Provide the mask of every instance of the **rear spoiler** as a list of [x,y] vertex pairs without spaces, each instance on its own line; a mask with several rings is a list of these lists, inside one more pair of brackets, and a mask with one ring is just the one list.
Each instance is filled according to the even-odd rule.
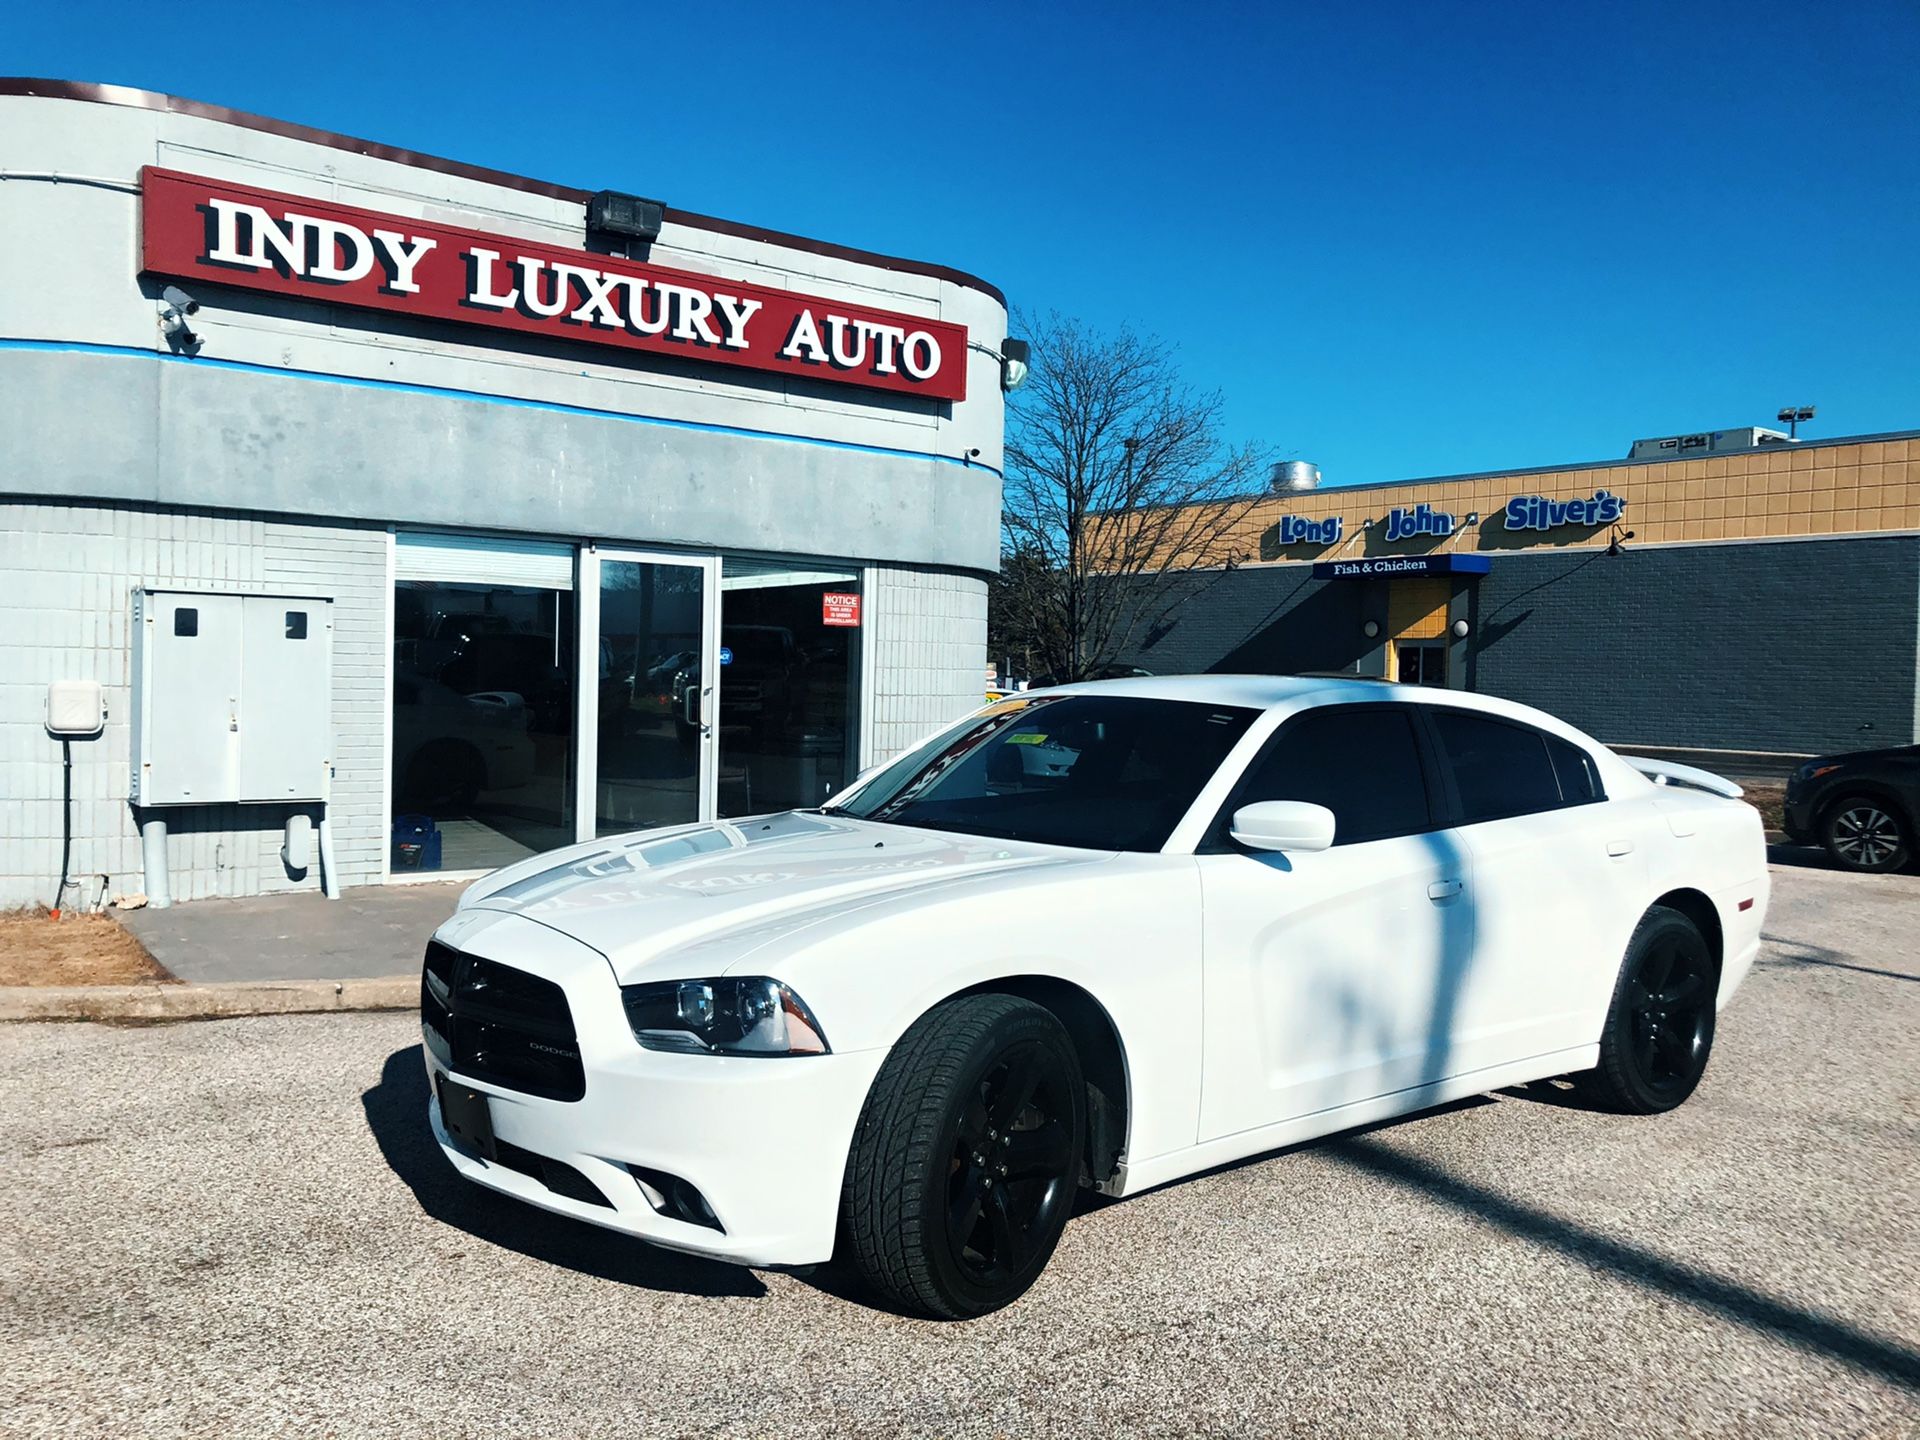
[[1632,755],[1620,755],[1621,759],[1659,785],[1673,785],[1696,789],[1731,799],[1740,799],[1744,793],[1743,788],[1731,781],[1705,770],[1673,762]]

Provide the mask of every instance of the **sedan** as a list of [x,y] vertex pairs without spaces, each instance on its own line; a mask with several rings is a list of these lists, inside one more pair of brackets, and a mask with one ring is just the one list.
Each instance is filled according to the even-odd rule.
[[975,1317],[1015,1300],[1041,1274],[1083,1189],[1122,1198],[1241,1158],[1504,1086],[1572,1074],[1600,1104],[1634,1115],[1667,1111],[1691,1095],[1708,1063],[1717,1015],[1755,960],[1769,888],[1761,821],[1734,785],[1683,766],[1624,759],[1553,717],[1491,697],[1335,679],[1209,676],[1086,683],[1011,697],[981,710],[855,783],[826,807],[598,840],[511,866],[472,886],[429,946],[421,990],[431,1129],[460,1174],[518,1199],[681,1251],[759,1266],[804,1266],[842,1255],[887,1304],[931,1317]]
[[1909,866],[1915,855],[1915,818],[1920,815],[1920,746],[1907,746],[1819,757],[1806,762],[1790,777],[1785,795],[1784,828],[1791,841],[1822,844],[1836,863],[1846,869],[1869,873],[1891,873]]

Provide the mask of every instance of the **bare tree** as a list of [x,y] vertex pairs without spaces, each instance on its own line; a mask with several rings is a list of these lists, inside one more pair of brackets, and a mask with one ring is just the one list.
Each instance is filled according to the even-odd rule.
[[1021,319],[1032,346],[1031,379],[1010,397],[1003,511],[1003,571],[992,592],[993,631],[1006,651],[1030,654],[1033,669],[1071,680],[1097,676],[1140,638],[1157,632],[1178,608],[1245,555],[1247,544],[1241,531],[1270,455],[1252,444],[1229,447],[1219,434],[1223,399],[1217,392],[1197,393],[1184,383],[1164,344],[1126,328],[1112,335],[1096,335],[1075,319]]

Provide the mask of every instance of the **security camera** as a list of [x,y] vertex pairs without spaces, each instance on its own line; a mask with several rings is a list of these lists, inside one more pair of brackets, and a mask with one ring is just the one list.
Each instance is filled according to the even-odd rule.
[[168,286],[162,291],[161,328],[169,343],[176,351],[195,352],[202,343],[201,337],[188,326],[187,317],[196,313],[200,307],[196,300],[176,286]]

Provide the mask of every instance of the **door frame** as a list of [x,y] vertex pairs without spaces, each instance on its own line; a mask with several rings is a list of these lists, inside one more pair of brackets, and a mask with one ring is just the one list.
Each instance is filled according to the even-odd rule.
[[717,816],[717,724],[721,670],[719,663],[720,556],[713,552],[693,552],[580,545],[576,573],[576,614],[578,629],[576,690],[575,781],[576,842],[597,839],[599,684],[601,569],[604,563],[641,563],[692,568],[702,572],[700,735],[697,740],[698,761],[696,822],[712,822]]

